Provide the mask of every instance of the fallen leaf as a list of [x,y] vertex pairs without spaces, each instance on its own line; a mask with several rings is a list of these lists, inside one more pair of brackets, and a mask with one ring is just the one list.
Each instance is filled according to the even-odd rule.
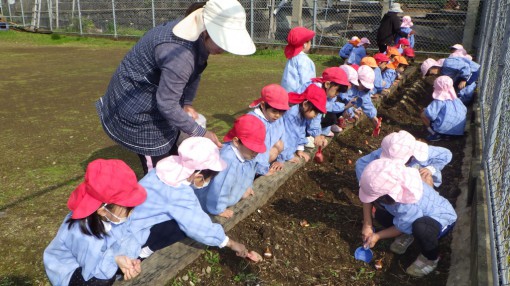
[[300,220],[300,225],[303,227],[309,227],[310,225],[306,220],[302,220],[301,222]]

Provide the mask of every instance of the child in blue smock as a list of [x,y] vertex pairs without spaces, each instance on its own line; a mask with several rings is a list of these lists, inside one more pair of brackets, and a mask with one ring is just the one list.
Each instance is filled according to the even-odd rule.
[[280,170],[283,169],[283,160],[278,159],[278,155],[283,151],[283,138],[285,131],[284,123],[282,117],[285,112],[290,108],[288,104],[288,93],[279,85],[275,84],[271,84],[264,87],[261,92],[261,97],[250,104],[249,107],[254,109],[248,113],[255,116],[261,120],[266,129],[265,146],[266,144],[266,152],[260,154],[256,157],[257,163],[257,168],[256,173],[260,175],[271,175]]
[[374,137],[378,137],[382,123],[382,118],[377,118],[377,110],[373,104],[371,99],[370,90],[374,88],[375,73],[369,66],[363,65],[358,69],[358,79],[359,83],[358,88],[355,92],[356,101],[355,104],[356,106],[360,107],[367,117],[373,122],[374,128],[372,135]]
[[[345,64],[340,66],[340,67],[347,75],[348,80],[350,84],[346,92],[341,92],[338,96],[338,101],[348,105],[354,98],[355,91],[359,85],[358,76],[358,72],[350,65]],[[346,114],[340,116],[338,124],[339,128],[346,128],[346,122],[353,123],[357,121],[359,117],[358,115],[362,112],[355,109],[355,107],[350,107],[346,108]]]
[[385,84],[384,89],[389,89],[395,82],[395,80],[400,79],[401,75],[405,70],[405,69],[408,65],[408,63],[406,59],[402,56],[395,56],[392,62],[388,64],[387,65],[385,70],[382,75],[384,82],[385,80]]
[[384,88],[381,70],[377,64],[376,60],[372,57],[364,57],[361,61],[361,65],[366,65],[370,67],[374,70],[375,77],[374,82],[374,87],[370,92],[371,95],[381,93]]
[[228,208],[243,199],[255,194],[252,188],[257,166],[257,160],[254,160],[258,153],[266,153],[266,147],[265,142],[266,130],[264,124],[254,115],[247,114],[238,118],[235,122],[233,127],[224,138],[225,142],[220,152],[222,158],[227,164],[227,168],[214,177],[208,186],[197,190],[195,192],[203,208],[207,213],[227,218],[233,217],[233,210]]
[[467,110],[464,104],[459,100],[453,87],[453,80],[447,76],[439,76],[434,82],[434,91],[432,95],[434,99],[424,110],[421,114],[421,118],[430,134],[426,139],[430,141],[439,141],[446,135],[450,135],[459,136],[464,134]]
[[472,57],[469,55],[465,55],[461,57],[458,57],[468,64],[470,69],[470,74],[467,80],[464,89],[459,87],[458,94],[459,99],[466,105],[472,102],[473,96],[477,85],[476,82],[478,79],[480,71],[480,65],[472,60]]
[[346,61],[347,64],[351,65],[353,64],[360,65],[361,59],[366,56],[366,50],[370,42],[367,38],[363,37],[358,44],[351,52],[347,60]]
[[467,84],[467,82],[471,75],[471,68],[469,62],[464,57],[460,57],[456,56],[457,57],[449,57],[444,60],[442,65],[440,69],[440,74],[445,76],[449,76],[453,81],[454,88],[457,90],[463,89]]
[[[322,77],[313,79],[312,82],[323,88],[327,95],[326,110],[326,114],[315,117],[310,124],[312,126],[317,125],[321,127],[322,133],[324,135],[330,137],[334,136],[333,132],[341,132],[340,128],[336,125],[338,121],[338,117],[343,114],[346,109],[350,108],[354,104],[350,103],[346,104],[338,100],[337,96],[342,92],[345,92],[350,86],[347,75],[344,70],[338,67],[331,67],[324,70]],[[336,129],[332,130],[331,126],[336,126]]]
[[[381,158],[369,163],[361,177],[360,184],[359,197],[363,205],[363,216],[362,239],[365,247],[374,247],[379,240],[396,237],[394,241],[390,246],[390,250],[397,254],[404,254],[415,239],[418,243],[422,254],[405,270],[410,276],[421,277],[433,272],[437,266],[439,258],[439,239],[447,234],[453,227],[457,219],[457,216],[454,209],[447,199],[441,196],[433,188],[423,181],[418,169],[406,167],[401,161]],[[374,217],[385,229],[375,232],[373,228],[372,206],[375,206]]]
[[[306,133],[306,127],[317,115],[326,113],[326,93],[323,89],[314,84],[311,84],[306,88],[304,92],[300,94],[296,93],[289,93],[289,102],[295,104],[285,113],[283,117],[285,129],[284,142],[284,150],[279,156],[281,160],[288,161],[295,163],[299,162],[300,158],[304,158],[307,162],[310,158],[308,153],[304,152],[304,146],[307,142]],[[324,136],[320,135],[315,139],[325,140]],[[319,146],[323,146],[321,142],[316,141]]]
[[432,181],[431,186],[439,187],[442,182],[441,170],[452,160],[452,153],[448,149],[441,147],[431,146],[416,140],[411,134],[406,131],[402,130],[398,132],[394,132],[386,136],[382,141],[380,148],[358,159],[355,166],[356,176],[359,181],[364,170],[369,163],[380,158],[399,160],[403,162],[409,167],[417,168],[424,179],[431,176]]
[[[415,43],[415,34],[413,30],[410,28],[414,25],[410,16],[405,16],[402,18],[402,22],[400,30],[408,35],[409,46],[414,49]],[[397,35],[395,39],[395,44],[397,44],[402,37],[401,36],[397,34]]]
[[353,36],[340,50],[339,52],[339,56],[344,60],[348,58],[350,54],[354,47],[356,47],[360,41],[360,40],[357,36]]
[[[130,234],[129,238],[122,241],[122,249],[129,249],[129,254],[135,257],[146,258],[156,251],[173,243],[167,239],[182,231],[182,237],[188,237],[203,244],[222,248],[227,247],[234,251],[241,257],[247,257],[248,251],[244,245],[235,241],[227,236],[221,224],[213,223],[209,215],[204,212],[195,194],[194,190],[206,187],[214,176],[225,169],[228,165],[220,157],[220,152],[217,146],[209,139],[202,137],[192,137],[183,141],[178,149],[178,155],[167,157],[158,162],[157,166],[141,179],[140,183],[147,191],[147,198],[145,202],[134,208],[126,223]],[[178,228],[167,228],[174,223]]]
[[97,285],[113,285],[117,271],[122,271],[126,280],[136,277],[141,271],[140,260],[128,256],[119,246],[119,241],[122,241],[127,234],[124,229],[124,223],[131,210],[145,201],[147,195],[146,191],[137,181],[135,173],[122,161],[97,159],[88,164],[84,180],[71,194],[67,204],[71,212],[64,220],[56,236],[45,250],[43,256],[46,273],[52,285]]
[[315,65],[311,59],[307,55],[311,47],[311,41],[316,33],[304,27],[296,27],[291,29],[287,37],[288,44],[285,48],[284,53],[287,59],[288,59],[282,76],[281,85],[287,92],[295,92],[299,93],[303,92],[310,80],[316,77],[316,72]]

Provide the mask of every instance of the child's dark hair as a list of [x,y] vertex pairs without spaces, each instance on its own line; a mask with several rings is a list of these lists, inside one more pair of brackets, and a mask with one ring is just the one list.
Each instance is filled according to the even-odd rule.
[[384,195],[375,200],[375,202],[380,204],[391,205],[395,203],[395,201],[391,196],[387,195]]
[[[104,227],[103,221],[104,221],[102,217],[95,211],[87,217],[80,219],[72,219],[71,217],[66,220],[66,223],[69,223],[68,228],[69,230],[74,223],[79,223],[80,230],[83,234],[93,236],[97,238],[101,239],[108,235]],[[111,211],[113,208],[114,204],[109,204],[104,207]],[[128,214],[134,207],[127,207]]]
[[[304,116],[304,113],[310,111],[315,111],[317,114],[322,113],[314,104],[309,101],[304,101],[299,104],[299,110],[301,115]],[[309,103],[307,105],[312,108],[310,108],[307,110],[304,109],[304,104],[305,102]]]
[[192,3],[187,9],[185,13],[185,17],[189,15],[198,9],[203,8],[205,6],[206,2],[194,2],[196,3]]
[[339,93],[343,93],[347,92],[347,91],[349,87],[335,82],[332,82],[331,80],[330,85],[333,87],[337,87],[335,86],[339,87],[338,90]]
[[[211,178],[212,178],[218,174],[219,173],[218,171],[214,171],[209,169],[204,169],[206,170],[202,170],[199,172],[203,175],[204,179],[205,180]],[[198,172],[198,170],[195,171]]]

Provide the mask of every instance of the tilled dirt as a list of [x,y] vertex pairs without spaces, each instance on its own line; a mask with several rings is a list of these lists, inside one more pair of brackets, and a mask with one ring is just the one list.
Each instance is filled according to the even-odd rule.
[[[228,235],[262,254],[268,248],[272,251],[272,257],[256,264],[243,260],[227,249],[221,250],[213,248],[184,270],[172,281],[170,285],[379,285],[446,285],[450,260],[450,249],[451,233],[440,241],[441,258],[436,271],[422,279],[410,278],[404,270],[415,260],[420,251],[415,242],[404,255],[395,255],[389,249],[392,240],[382,240],[374,248],[374,259],[382,259],[383,270],[375,270],[374,265],[356,261],[353,257],[354,251],[361,243],[362,210],[358,195],[358,186],[354,170],[355,160],[378,148],[385,135],[398,130],[407,130],[418,138],[425,138],[427,133],[419,118],[419,113],[431,100],[432,87],[416,76],[409,80],[397,93],[392,95],[378,108],[378,112],[383,118],[383,130],[378,138],[370,137],[372,129],[367,120],[352,129],[335,137],[324,151],[325,161],[322,165],[310,162],[292,176],[276,193],[266,205],[237,225]],[[461,179],[461,168],[465,138],[436,142],[431,144],[448,148],[453,152],[453,160],[443,171],[443,185],[436,189],[454,204],[460,190],[458,186]],[[309,226],[303,226],[305,219]]]

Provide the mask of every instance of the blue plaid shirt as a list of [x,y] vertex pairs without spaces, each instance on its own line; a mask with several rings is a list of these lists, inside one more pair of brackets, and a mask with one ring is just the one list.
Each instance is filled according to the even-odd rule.
[[455,85],[460,81],[464,80],[467,81],[471,75],[471,69],[469,63],[462,57],[449,57],[445,59],[445,60],[441,69],[441,75],[449,76],[453,81]]
[[200,126],[182,110],[183,105],[190,105],[195,97],[201,74],[207,64],[208,52],[201,38],[194,42],[183,40],[173,35],[172,29],[178,20],[155,27],[146,33],[125,57],[113,75],[105,95],[96,102],[96,106],[103,128],[112,139],[121,145],[138,154],[153,156],[162,155],[169,152],[177,137],[180,130],[192,136],[203,136],[206,130]]
[[425,114],[431,122],[431,128],[436,132],[447,135],[463,135],[466,122],[466,114],[467,110],[466,107],[458,97],[454,100],[434,100],[429,104],[425,110]]

